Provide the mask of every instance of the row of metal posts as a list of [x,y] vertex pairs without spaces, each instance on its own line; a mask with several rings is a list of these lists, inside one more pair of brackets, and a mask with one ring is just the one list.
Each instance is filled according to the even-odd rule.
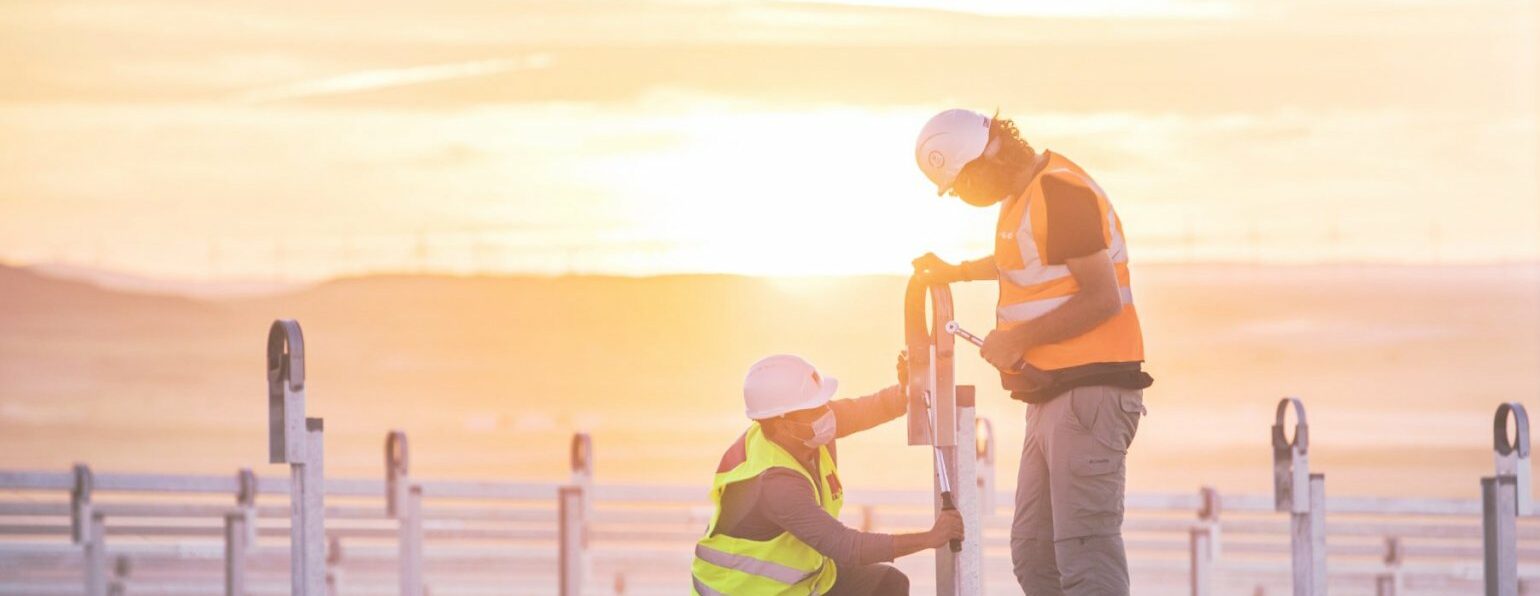
[[[1489,594],[1517,595],[1515,517],[1532,513],[1528,488],[1529,468],[1528,418],[1519,404],[1504,404],[1497,414],[1494,446],[1500,476],[1483,479],[1484,503],[1485,568]],[[1280,403],[1280,415],[1274,427],[1276,478],[1286,479],[1285,490],[1275,487],[1275,498],[1288,497],[1283,507],[1291,513],[1295,594],[1324,594],[1324,493],[1320,474],[1308,474],[1308,428],[1300,401],[1289,398]],[[572,481],[558,490],[559,548],[559,590],[562,595],[579,594],[588,572],[587,525],[592,516],[593,450],[591,437],[580,433],[573,436],[570,453]],[[397,429],[386,436],[386,514],[399,524],[401,594],[424,594],[421,486],[410,481],[406,435]],[[92,475],[88,466],[76,465],[71,498],[73,536],[86,560],[86,593],[93,595],[120,593],[126,561],[119,561],[116,582],[106,578],[104,516],[92,508]],[[237,473],[236,508],[225,515],[226,595],[245,594],[245,554],[255,540],[256,476],[245,468]],[[1191,566],[1193,594],[1211,594],[1215,562],[1220,555],[1220,496],[1214,488],[1202,488],[1198,522],[1191,530]],[[973,474],[981,511],[993,512],[995,442],[989,420],[979,419],[974,473],[959,470],[962,479]],[[1398,567],[1402,559],[1400,539],[1389,536],[1386,546],[1387,572],[1375,578],[1376,594],[1387,596],[1404,592]],[[1311,478],[1314,485],[1306,512],[1294,512],[1292,482],[1297,475]],[[1283,434],[1283,415],[1291,405],[1297,414],[1294,439],[1290,440]],[[1515,419],[1516,437],[1510,441],[1505,430],[1507,417]],[[970,393],[971,387],[959,386],[960,397]]]
[[[1304,407],[1300,400],[1290,397],[1280,401],[1276,407],[1274,424],[1271,428],[1271,443],[1273,451],[1274,510],[1290,514],[1291,558],[1291,583],[1295,596],[1325,594],[1327,573],[1325,517],[1325,475],[1309,472],[1309,455],[1310,435]],[[1220,528],[1221,501],[1218,492],[1210,486],[1201,489],[1198,521],[1190,531],[1190,585],[1193,596],[1207,596],[1213,593],[1215,562],[1219,557],[1222,543]],[[1285,421],[1291,408],[1296,415],[1292,440],[1287,434]]]
[[[1327,594],[1326,518],[1324,475],[1309,472],[1309,429],[1302,401],[1291,397],[1279,401],[1272,430],[1275,510],[1290,513],[1292,589],[1295,596],[1313,596]],[[1482,478],[1484,585],[1488,596],[1517,596],[1519,589],[1517,558],[1517,517],[1533,515],[1528,417],[1522,405],[1510,402],[1499,405],[1494,420],[1494,451],[1496,476]],[[1205,596],[1212,594],[1214,565],[1220,551],[1219,498],[1215,489],[1204,487],[1198,523],[1190,533],[1192,595]],[[1385,572],[1374,579],[1377,596],[1392,596],[1405,592],[1400,568],[1404,557],[1400,538],[1386,538]],[[1289,409],[1296,413],[1293,438],[1287,437],[1285,422]],[[1516,428],[1510,441],[1507,428],[1510,417]]]
[[[325,471],[323,467],[322,420],[305,416],[305,343],[297,321],[277,320],[268,332],[268,456],[273,464],[290,464],[291,476],[291,593],[315,596],[326,593],[325,543]],[[75,465],[69,500],[70,540],[82,548],[86,595],[101,596],[123,592],[123,578],[128,572],[128,561],[121,559],[115,566],[115,581],[109,581],[106,560],[106,521],[101,512],[95,511],[91,501],[94,479],[87,465]],[[225,513],[225,594],[246,594],[246,553],[256,542],[256,473],[243,469],[237,476],[236,508]]]
[[[974,420],[973,387],[953,385],[950,335],[925,331],[923,317],[919,334],[909,325],[911,384],[910,442],[940,446],[945,456],[952,487],[970,536],[960,554],[937,548],[938,594],[982,594],[981,512],[994,512],[994,436],[987,420]],[[291,574],[293,595],[320,596],[327,593],[324,523],[323,424],[319,418],[305,418],[304,343],[298,323],[280,319],[270,329],[268,345],[270,461],[291,465]],[[1296,596],[1326,594],[1325,475],[1309,473],[1309,430],[1302,401],[1287,397],[1278,403],[1272,433],[1275,508],[1290,514],[1293,591]],[[1533,514],[1528,418],[1521,404],[1507,402],[1499,407],[1494,422],[1495,477],[1482,478],[1485,593],[1496,596],[1518,595],[1516,517]],[[571,446],[572,483],[558,489],[559,549],[559,591],[563,596],[579,594],[588,571],[588,521],[592,516],[593,455],[591,437],[577,433]],[[422,486],[410,482],[406,435],[394,430],[386,438],[386,514],[398,522],[400,542],[400,588],[403,596],[426,594],[423,573]],[[71,496],[72,542],[81,546],[85,565],[85,594],[103,596],[122,584],[107,579],[104,517],[92,507],[92,477],[89,467],[76,465]],[[256,476],[249,470],[239,471],[236,508],[225,515],[226,595],[244,595],[246,553],[255,543]],[[1220,552],[1218,492],[1205,487],[1197,525],[1191,530],[1192,594],[1210,595],[1214,563]],[[1376,579],[1377,592],[1385,596],[1401,592],[1399,540],[1391,537],[1387,545],[1387,574]],[[928,292],[937,330],[951,317],[950,295],[944,285],[920,289],[920,313]],[[917,427],[916,395],[932,395],[937,425],[936,437]],[[1294,435],[1288,439],[1284,423],[1289,409],[1295,412]],[[975,457],[958,457],[958,445],[975,445]],[[1507,431],[1507,419],[1513,418],[1516,432],[1510,442]],[[126,565],[119,564],[118,576],[126,575]],[[911,285],[911,314],[916,291]]]

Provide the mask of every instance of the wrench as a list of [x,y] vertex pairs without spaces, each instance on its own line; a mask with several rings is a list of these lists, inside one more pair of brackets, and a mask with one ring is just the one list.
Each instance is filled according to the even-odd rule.
[[[956,321],[949,321],[944,325],[944,330],[948,333],[961,338],[978,347],[982,348],[984,344],[984,340],[978,336],[963,329],[960,326]],[[1010,372],[1015,373],[1019,373],[1023,372],[1027,365],[1026,360],[1022,360],[1013,365]]]
[[[926,420],[930,435],[938,476],[943,511],[954,510],[956,509],[952,494],[948,468],[940,447],[935,445],[936,436],[935,429],[935,414],[930,391],[925,391],[923,396],[927,411]],[[952,552],[960,552],[961,547],[960,540],[951,540],[949,545]]]

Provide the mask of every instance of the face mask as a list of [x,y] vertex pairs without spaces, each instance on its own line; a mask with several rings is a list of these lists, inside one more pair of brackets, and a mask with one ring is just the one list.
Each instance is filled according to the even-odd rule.
[[969,163],[959,175],[954,190],[956,195],[967,204],[977,207],[988,207],[1004,199],[1009,192],[1009,185],[1011,178],[1009,169],[986,158]]
[[813,435],[812,437],[803,441],[806,446],[816,448],[828,444],[834,439],[836,430],[836,420],[832,410],[826,412],[811,424]]

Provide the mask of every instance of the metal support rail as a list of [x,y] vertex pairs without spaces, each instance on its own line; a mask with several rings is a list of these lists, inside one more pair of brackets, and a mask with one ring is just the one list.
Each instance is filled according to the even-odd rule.
[[[688,564],[688,550],[654,548],[694,541],[707,514],[700,486],[594,485],[592,438],[576,433],[570,447],[570,482],[419,481],[410,476],[406,433],[394,430],[386,436],[383,479],[323,478],[322,421],[305,417],[304,342],[297,322],[277,320],[269,331],[268,351],[270,461],[290,464],[289,478],[262,478],[247,468],[224,476],[97,473],[82,463],[65,472],[0,471],[0,537],[57,538],[57,542],[0,541],[0,592],[28,591],[6,574],[30,564],[47,570],[78,562],[81,575],[70,575],[71,588],[92,596],[127,593],[158,570],[152,567],[131,577],[131,570],[201,559],[221,559],[225,594],[253,592],[252,573],[289,563],[291,593],[320,595],[341,587],[345,562],[394,561],[401,594],[426,594],[426,539],[443,540],[432,560],[473,566],[472,575],[556,572],[555,589],[564,596],[591,590],[595,565],[630,564],[637,573]],[[1279,402],[1272,428],[1274,494],[1224,496],[1209,486],[1194,494],[1138,493],[1127,496],[1131,550],[1186,552],[1192,594],[1216,594],[1227,575],[1249,577],[1276,564],[1243,557],[1289,555],[1295,594],[1325,594],[1328,555],[1366,560],[1334,564],[1334,578],[1357,577],[1381,595],[1403,593],[1414,580],[1438,573],[1446,582],[1475,581],[1474,566],[1449,560],[1479,561],[1487,594],[1516,595],[1533,568],[1520,567],[1519,560],[1540,560],[1540,534],[1540,524],[1519,523],[1533,514],[1528,416],[1520,403],[1500,404],[1493,423],[1495,476],[1483,479],[1481,500],[1325,497],[1323,475],[1309,473],[1310,435],[1302,401],[1288,397]],[[912,410],[910,442],[939,446],[936,486],[944,469],[969,531],[961,554],[938,548],[935,572],[939,593],[981,594],[985,560],[1003,569],[1008,518],[994,514],[994,431],[987,420],[974,420],[974,388],[953,383],[950,334],[932,332],[953,316],[947,288],[911,285],[906,301],[906,337],[910,350],[910,407],[929,399],[939,423],[931,433]],[[929,526],[938,504],[936,491],[861,490],[848,497],[864,528],[905,529]],[[103,493],[125,493],[135,498],[234,495],[234,504],[97,499]],[[27,491],[57,492],[60,501],[6,501],[7,495]],[[288,534],[289,556],[256,540]],[[258,505],[259,497],[287,497],[289,506]],[[349,590],[376,580],[349,575]],[[1295,417],[1293,438],[1284,431],[1289,410]],[[348,503],[326,506],[325,496],[348,497]],[[631,586],[632,580],[618,571],[614,586]],[[112,535],[160,540],[112,541]],[[257,523],[288,517],[288,526]],[[1174,517],[1177,512],[1196,512],[1196,520]],[[375,543],[394,540],[389,551]],[[1286,523],[1272,513],[1289,513]]]
[[326,592],[324,497],[324,426],[321,418],[305,418],[305,368],[303,336],[299,324],[292,320],[278,320],[271,326],[267,345],[270,463],[289,463],[291,468],[290,495],[292,512],[291,535],[291,593],[300,596],[323,596]]
[[[916,275],[909,280],[905,300],[904,324],[909,367],[908,400],[908,444],[913,445],[930,445],[938,452],[935,471],[935,510],[940,513],[949,498],[963,518],[966,535],[974,538],[964,539],[957,550],[942,548],[935,551],[938,596],[978,594],[982,591],[983,561],[981,512],[978,483],[960,480],[974,480],[977,456],[974,387],[957,387],[954,375],[954,337],[943,329],[954,318],[950,288],[944,284],[927,285]],[[972,449],[974,457],[960,457],[959,444]]]

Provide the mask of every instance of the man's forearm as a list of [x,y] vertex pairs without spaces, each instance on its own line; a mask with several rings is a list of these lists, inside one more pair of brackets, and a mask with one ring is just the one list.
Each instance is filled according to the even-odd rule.
[[1123,306],[1116,293],[1111,296],[1077,293],[1063,304],[1043,315],[1013,329],[1018,343],[1025,348],[1067,340],[1085,334],[1117,314]]
[[932,548],[938,539],[930,532],[922,532],[893,535],[893,559],[898,558]]
[[979,259],[963,262],[958,266],[962,272],[963,281],[971,281],[994,280],[998,278],[998,269],[995,263],[993,255]]
[[885,388],[878,393],[854,399],[831,400],[829,404],[836,418],[837,437],[842,438],[874,427],[899,417],[905,414],[907,405],[902,388],[895,385]]
[[787,468],[773,468],[761,475],[761,494],[757,506],[763,507],[766,514],[774,523],[820,553],[833,559],[840,565],[863,565],[890,560],[895,551],[894,536],[882,533],[864,532],[845,526],[820,506],[807,479]]

